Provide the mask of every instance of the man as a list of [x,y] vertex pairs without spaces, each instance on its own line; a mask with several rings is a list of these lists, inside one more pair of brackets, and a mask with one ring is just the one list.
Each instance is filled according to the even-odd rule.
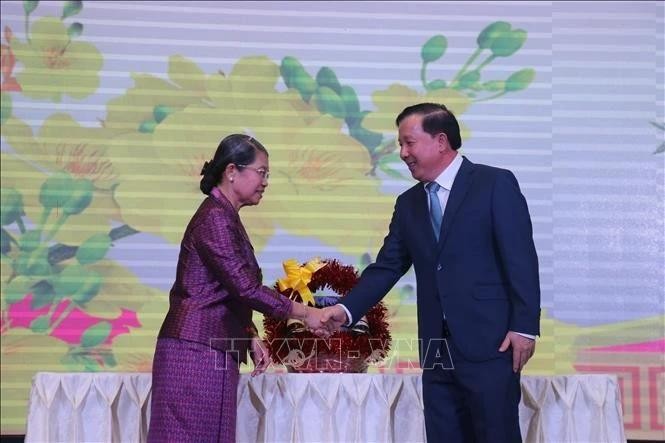
[[405,108],[397,119],[401,157],[418,183],[398,197],[387,236],[375,262],[366,268],[358,283],[342,303],[327,311],[322,320],[333,326],[351,325],[382,299],[413,263],[417,281],[417,305],[425,419],[427,438],[429,442],[521,442],[518,413],[520,397],[520,372],[535,350],[535,336],[539,334],[540,300],[538,261],[532,237],[532,227],[527,205],[513,174],[509,171],[473,163],[457,153],[461,145],[460,129],[456,117],[442,104],[422,103]]

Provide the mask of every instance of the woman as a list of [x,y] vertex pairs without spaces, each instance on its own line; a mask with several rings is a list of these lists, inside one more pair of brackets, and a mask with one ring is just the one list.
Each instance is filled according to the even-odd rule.
[[235,442],[236,412],[236,394],[239,375],[238,364],[246,362],[247,353],[250,348],[255,367],[253,375],[262,372],[270,362],[252,321],[252,309],[282,319],[287,317],[301,319],[312,329],[324,329],[320,322],[320,310],[297,303],[262,285],[262,275],[254,255],[252,246],[238,214],[240,208],[259,203],[268,184],[269,168],[267,151],[259,142],[247,135],[232,134],[222,140],[212,161],[204,164],[200,189],[209,196],[203,201],[187,226],[181,245],[175,282],[170,293],[170,307],[159,334],[153,363],[151,417],[148,438],[149,442],[182,441],[211,442]]

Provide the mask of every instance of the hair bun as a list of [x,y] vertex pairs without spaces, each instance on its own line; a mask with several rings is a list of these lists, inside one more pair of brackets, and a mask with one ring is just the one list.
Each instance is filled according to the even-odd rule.
[[206,160],[201,170],[200,175],[206,175],[207,171],[209,167],[209,162],[207,161]]

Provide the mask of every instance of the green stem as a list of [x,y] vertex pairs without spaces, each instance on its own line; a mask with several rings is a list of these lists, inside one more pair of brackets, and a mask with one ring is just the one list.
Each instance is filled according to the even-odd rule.
[[26,14],[25,17],[25,31],[26,39],[28,43],[31,43],[31,41],[29,33],[29,14]]
[[47,220],[50,214],[52,209],[50,208],[46,208],[46,206],[42,212],[40,219],[38,223],[37,230],[41,232],[42,231]]
[[60,315],[50,326],[49,331],[46,335],[48,335],[54,331],[67,317],[76,306],[74,302],[70,300],[68,305]]
[[485,66],[493,61],[496,57],[495,55],[491,55],[477,67],[476,70],[479,71]]
[[498,93],[497,94],[482,98],[474,100],[473,101],[474,103],[479,102],[485,101],[497,98],[507,93],[504,91]]
[[475,60],[480,54],[483,50],[481,48],[477,48],[475,51],[456,74],[451,82],[449,87],[451,87],[455,86],[460,77],[465,73],[467,69]]
[[426,91],[430,91],[429,90],[426,79],[426,71],[427,63],[425,62],[422,63],[420,75],[422,84]]
[[68,47],[71,43],[72,42],[71,38],[70,38],[67,43],[62,49],[60,52],[60,55],[63,55],[66,51]]
[[[48,262],[52,265],[63,261],[75,256],[79,247],[62,244],[57,244],[49,247]],[[125,237],[139,233],[140,232],[127,225],[123,225],[113,229],[108,233],[112,241],[115,241]]]
[[395,140],[394,138],[385,142],[376,149],[375,152],[380,154],[385,153],[390,153],[392,152],[396,149]]
[[50,307],[49,310],[46,315],[51,316],[59,304],[60,304],[61,300],[56,301],[58,302],[53,302]]
[[68,215],[63,213],[45,237],[44,241],[47,242],[51,240],[66,221],[67,220],[69,216]]

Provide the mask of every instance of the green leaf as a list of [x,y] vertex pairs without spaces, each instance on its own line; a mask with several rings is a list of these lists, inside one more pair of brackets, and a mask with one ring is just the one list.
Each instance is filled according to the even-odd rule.
[[40,246],[41,242],[41,231],[37,230],[31,230],[22,235],[18,242],[19,249],[22,251],[28,252],[36,250]]
[[332,69],[328,67],[322,67],[318,72],[316,76],[316,81],[320,88],[325,87],[332,89],[337,95],[341,95],[341,90],[342,88],[336,75]]
[[[359,125],[349,128],[349,134],[361,143],[371,152],[380,145],[383,140],[383,135],[366,129],[359,124]],[[364,114],[362,117],[364,118]]]
[[360,107],[356,92],[352,87],[348,86],[342,86],[340,97],[344,105],[345,113],[346,117],[345,119],[349,127],[354,126],[360,123]]
[[530,68],[526,68],[512,74],[505,82],[505,92],[513,92],[525,89],[529,86],[535,77],[535,70]]
[[74,372],[77,369],[78,365],[78,357],[77,355],[70,352],[68,352],[68,353],[62,356],[60,360],[60,363],[67,368],[70,369],[70,372]]
[[101,354],[102,359],[105,367],[113,367],[117,366],[117,362],[112,352],[113,351],[109,352],[105,352]]
[[505,33],[511,31],[511,26],[508,22],[498,21],[489,25],[480,32],[477,38],[477,43],[480,49],[489,49],[496,38]]
[[138,132],[149,134],[154,132],[158,123],[155,120],[151,119],[150,120],[146,120],[141,123],[138,128]]
[[80,22],[75,22],[70,25],[67,30],[68,35],[70,39],[73,39],[81,35],[83,31],[83,26]]
[[12,242],[10,234],[3,228],[1,229],[0,230],[0,253],[4,255],[7,255],[11,250],[11,244]]
[[5,123],[12,114],[12,99],[10,94],[6,93],[0,93],[0,125]]
[[526,40],[527,34],[525,30],[515,30],[500,35],[492,41],[490,49],[495,57],[509,57],[520,49]]
[[84,211],[90,204],[92,200],[94,187],[92,181],[88,179],[79,179],[73,181],[70,193],[70,197],[62,208],[63,213],[70,215],[78,214]]
[[82,1],[65,1],[64,4],[61,19],[66,19],[64,18],[70,17],[79,13],[82,9],[83,5]]
[[437,35],[432,37],[425,43],[421,49],[421,58],[424,63],[429,63],[439,59],[443,56],[447,48],[447,39],[442,35]]
[[100,233],[92,236],[79,246],[76,254],[76,258],[81,265],[86,265],[103,259],[111,245],[111,240],[108,234]]
[[41,186],[40,195],[40,203],[48,210],[58,207],[62,207],[69,198],[70,189],[72,186],[73,180],[71,176],[67,173],[60,171],[49,176]]
[[82,286],[88,271],[83,267],[79,265],[70,265],[65,268],[57,277],[53,283],[53,288],[60,299],[71,296],[73,294]]
[[441,89],[445,89],[447,85],[445,81],[440,79],[438,79],[428,83],[427,87],[428,91],[431,91]]
[[91,348],[103,343],[109,336],[111,332],[112,328],[111,324],[107,321],[102,321],[90,327],[82,334],[81,341],[81,346]]
[[71,265],[63,270],[54,283],[54,289],[58,298],[70,297],[77,304],[82,305],[89,301],[98,294],[102,284],[102,277],[97,273],[87,269],[79,265]]
[[493,92],[497,92],[504,91],[505,87],[505,82],[503,81],[498,81],[494,80],[496,81],[489,81],[482,84],[482,88],[487,91]]
[[319,111],[324,114],[329,114],[337,118],[345,118],[345,108],[344,103],[339,95],[332,89],[328,87],[319,87],[314,94],[315,103]]
[[280,73],[285,83],[288,88],[295,88],[294,81],[296,76],[300,75],[301,73],[306,71],[302,65],[295,57],[288,56],[283,58],[280,67]]
[[102,276],[96,273],[91,273],[86,280],[82,286],[78,289],[77,293],[72,295],[72,300],[79,305],[82,306],[90,301],[99,294],[102,284]]
[[26,15],[29,15],[37,8],[39,1],[35,0],[24,0],[23,3],[23,7]]
[[386,154],[382,156],[381,157],[379,161],[380,164],[399,163],[403,162],[402,161],[400,155],[396,152],[391,152],[393,153]]
[[174,110],[168,106],[164,105],[158,105],[154,107],[153,111],[153,115],[156,123],[161,123],[166,117],[174,112]]
[[11,224],[20,219],[24,212],[22,196],[15,188],[2,188],[0,191],[0,225],[5,226]]
[[31,308],[35,310],[42,308],[42,307],[51,305],[55,299],[55,293],[50,283],[45,280],[43,280],[33,286],[30,291],[33,296],[31,303]]
[[395,163],[401,163],[402,161],[398,153],[397,152],[393,152],[381,156],[378,162],[379,169],[383,171],[390,176],[397,179],[406,180],[411,179],[398,171],[392,168],[391,165]]
[[2,289],[3,297],[4,301],[8,304],[12,304],[17,302],[23,299],[29,292],[30,287],[34,281],[25,276],[20,275],[13,279],[8,283],[4,285]]
[[480,71],[474,70],[466,73],[460,77],[458,87],[455,89],[462,89],[469,88],[480,80]]
[[389,166],[389,164],[379,162],[378,166],[380,170],[381,170],[391,177],[393,178],[400,179],[408,179],[398,171],[395,170]]
[[14,269],[17,274],[28,276],[49,276],[52,272],[52,268],[48,260],[48,248],[44,247],[41,247],[37,249],[29,252],[21,252],[14,262]]
[[304,101],[309,103],[312,96],[317,89],[317,84],[310,74],[303,70],[302,72],[296,74],[293,78],[293,87],[299,92],[301,96]]
[[33,332],[38,333],[42,333],[46,332],[49,328],[50,319],[49,314],[44,314],[34,319],[30,324],[30,328]]

